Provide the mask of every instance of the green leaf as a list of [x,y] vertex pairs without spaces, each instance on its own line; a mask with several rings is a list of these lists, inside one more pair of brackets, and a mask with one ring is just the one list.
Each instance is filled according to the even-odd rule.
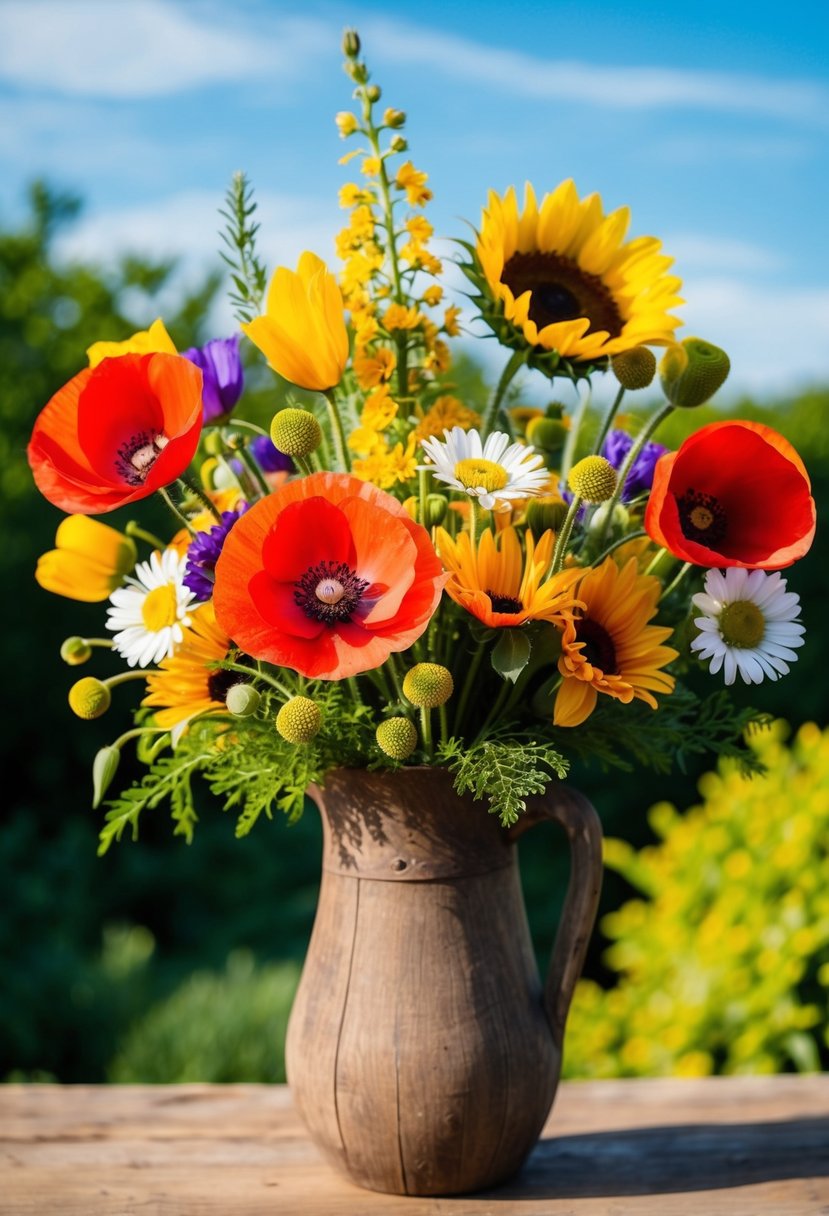
[[530,638],[520,628],[505,628],[500,631],[499,638],[491,653],[491,663],[494,670],[504,679],[514,683],[529,662],[531,651]]

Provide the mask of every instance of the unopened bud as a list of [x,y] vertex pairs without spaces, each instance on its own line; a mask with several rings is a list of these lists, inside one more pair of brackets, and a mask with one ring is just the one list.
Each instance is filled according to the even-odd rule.
[[349,58],[354,58],[360,53],[361,45],[360,39],[357,31],[351,28],[345,28],[342,40],[342,51],[345,56]]
[[101,716],[109,709],[111,702],[111,694],[107,685],[95,677],[85,677],[75,683],[69,691],[68,698],[70,708],[80,718],[86,720],[92,720]]
[[567,436],[567,429],[561,420],[545,416],[532,419],[527,423],[526,436],[529,442],[535,446],[543,448],[547,451],[554,451],[562,447]]
[[543,496],[530,499],[527,504],[525,516],[527,525],[536,541],[548,530],[558,532],[568,512],[568,506],[562,499],[550,496]]
[[60,656],[64,662],[71,666],[82,665],[89,660],[92,654],[92,649],[87,640],[76,635],[66,639],[62,644],[60,650]]
[[438,493],[431,493],[426,496],[424,526],[431,528],[440,525],[445,517],[448,507],[448,500],[446,496]]
[[251,716],[256,713],[261,700],[261,696],[257,689],[251,685],[243,683],[238,683],[231,686],[226,696],[226,706],[230,713],[237,717],[244,718]]
[[376,730],[376,742],[384,754],[395,760],[404,761],[412,754],[417,745],[418,737],[416,727],[409,719],[401,716],[388,719],[379,724]]
[[454,690],[454,684],[452,676],[448,669],[442,665],[431,663],[418,663],[406,673],[403,683],[403,692],[407,699],[416,707],[434,708],[444,704],[451,696]]
[[668,348],[661,361],[659,369],[662,388],[668,401],[674,406],[682,408],[694,408],[707,402],[725,382],[730,370],[729,356],[720,348],[698,338],[690,337]]
[[383,117],[383,124],[388,127],[394,129],[399,129],[405,124],[406,118],[405,112],[390,107],[385,110]]
[[621,535],[628,526],[630,518],[629,511],[620,501],[614,504],[610,522],[606,523],[610,502],[605,502],[597,507],[590,520],[587,531],[592,535],[603,536],[607,528],[614,535]]
[[336,114],[335,121],[337,127],[341,138],[346,138],[358,130],[359,124],[356,116],[351,111],[341,111]]
[[621,386],[627,390],[634,391],[648,387],[652,382],[656,373],[656,359],[651,350],[643,346],[638,346],[611,357],[611,366],[615,376]]
[[310,411],[288,407],[278,412],[272,420],[270,434],[272,441],[278,450],[291,457],[306,457],[317,449],[322,441],[322,432],[318,421]]
[[563,418],[566,408],[563,403],[556,401],[551,401],[547,406],[545,410],[546,417],[555,419],[559,419]]
[[617,474],[610,462],[604,457],[593,455],[584,458],[576,463],[570,471],[568,478],[568,486],[573,493],[590,503],[601,503],[611,498],[616,488]]
[[117,771],[120,760],[120,748],[110,745],[100,749],[94,758],[92,771],[93,785],[93,795],[92,808],[97,809],[106,793]]
[[397,153],[405,152],[409,146],[407,141],[403,136],[396,134],[390,139],[390,148],[392,152]]
[[368,102],[375,103],[379,101],[381,97],[381,90],[379,86],[375,84],[372,84],[367,86],[365,91]]

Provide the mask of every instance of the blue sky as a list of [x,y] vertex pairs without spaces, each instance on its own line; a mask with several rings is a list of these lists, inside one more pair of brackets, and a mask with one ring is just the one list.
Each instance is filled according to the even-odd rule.
[[26,182],[38,174],[85,195],[85,216],[64,242],[64,252],[105,260],[121,250],[183,255],[185,276],[215,259],[217,209],[233,169],[247,170],[259,196],[267,262],[292,262],[305,246],[332,260],[332,236],[340,221],[335,192],[349,174],[336,163],[346,148],[333,127],[333,113],[349,105],[349,83],[339,67],[342,26],[355,24],[385,101],[407,111],[412,159],[429,173],[436,197],[429,214],[442,237],[464,235],[463,219],[476,222],[487,190],[531,180],[541,194],[571,175],[581,192],[600,191],[608,209],[627,203],[634,214],[630,233],[660,235],[685,284],[684,329],[723,345],[733,357],[732,391],[779,394],[829,379],[829,249],[825,219],[829,189],[829,17],[814,3],[698,3],[684,11],[663,3],[439,3],[423,0],[416,5],[309,3],[298,6],[269,0],[0,0],[0,212],[6,220],[19,216]]

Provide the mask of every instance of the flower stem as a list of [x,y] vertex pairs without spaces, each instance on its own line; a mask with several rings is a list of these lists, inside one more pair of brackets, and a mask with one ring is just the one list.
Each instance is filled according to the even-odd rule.
[[112,746],[120,749],[128,740],[147,734],[167,734],[167,728],[151,727],[142,727],[129,730],[125,732],[115,740]]
[[565,482],[572,466],[580,432],[591,398],[591,387],[588,380],[587,390],[579,395],[579,400],[573,415],[570,428],[569,428],[562,453],[560,476],[561,481]]
[[293,456],[292,459],[297,468],[304,476],[308,476],[313,473],[313,469],[309,459],[307,457]]
[[431,758],[433,754],[433,747],[431,725],[431,711],[425,706],[420,708],[421,731],[424,745],[424,749],[428,758]]
[[441,743],[445,745],[448,740],[448,715],[445,702],[439,709],[440,733],[440,737]]
[[130,520],[125,527],[125,534],[130,537],[142,540],[149,544],[152,548],[162,550],[166,549],[166,543],[152,533],[146,530],[139,525],[137,521]]
[[520,367],[524,364],[526,356],[525,351],[515,351],[507,362],[492,398],[485,412],[481,427],[481,438],[484,442],[495,426],[502,401],[510,384]]
[[351,468],[350,456],[348,452],[342,421],[333,389],[328,389],[323,394],[327,404],[335,452],[341,467],[341,471],[350,472]]
[[201,502],[202,506],[211,513],[217,522],[222,523],[221,513],[207,494],[189,477],[184,473],[178,479],[179,484],[188,492]]
[[686,562],[671,582],[665,588],[660,596],[660,600],[668,597],[671,593],[677,589],[688,573],[693,567],[693,563]]
[[147,673],[143,670],[132,670],[109,677],[102,681],[109,689],[126,682],[137,679],[146,679]]
[[468,668],[465,680],[454,716],[453,734],[459,734],[460,730],[472,690],[485,650],[485,642],[480,642]]
[[248,451],[243,446],[237,449],[236,453],[247,471],[257,491],[257,497],[267,497],[270,493],[270,488],[267,483],[263,474],[255,460]]
[[168,507],[174,515],[193,537],[197,534],[191,523],[173,500],[167,488],[168,487],[160,487],[158,492]]
[[581,496],[575,495],[572,501],[557,538],[550,569],[550,576],[558,573],[562,567],[567,548],[577,515],[583,501]]
[[222,670],[227,670],[237,672],[246,676],[253,681],[261,680],[272,687],[288,700],[295,694],[277,679],[260,670],[255,670],[240,664],[224,661],[216,665]]
[[610,430],[614,418],[625,395],[625,390],[624,386],[620,386],[614,401],[609,408],[602,423],[599,433],[594,446],[594,454],[601,454],[601,449]]
[[597,567],[618,548],[629,542],[646,536],[645,531],[640,529],[625,535],[614,541],[608,546],[592,561],[592,566]]
[[607,504],[607,511],[604,524],[599,539],[600,546],[605,543],[607,534],[615,508],[621,498],[624,486],[631,468],[646,444],[654,433],[673,411],[675,407],[667,402],[650,420],[642,429],[633,442],[618,472],[617,483],[612,497]]

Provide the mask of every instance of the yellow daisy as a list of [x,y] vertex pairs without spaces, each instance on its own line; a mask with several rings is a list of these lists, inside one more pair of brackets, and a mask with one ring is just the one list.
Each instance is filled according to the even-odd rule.
[[183,631],[183,638],[174,655],[161,661],[158,670],[147,673],[148,694],[141,704],[154,708],[155,721],[160,728],[171,729],[202,713],[225,709],[225,699],[228,689],[240,680],[238,674],[211,666],[226,658],[231,642],[216,623],[212,601],[201,606],[193,613],[191,626]]
[[526,185],[524,208],[521,213],[513,187],[502,197],[491,191],[475,249],[481,290],[496,306],[487,320],[504,343],[552,353],[578,368],[640,345],[669,343],[680,321],[668,311],[680,303],[681,280],[667,273],[673,261],[661,253],[661,241],[648,236],[625,241],[630,215],[626,206],[606,215],[597,193],[580,200],[573,181],[567,180],[538,204],[532,186]]
[[595,708],[599,692],[628,704],[634,699],[642,700],[652,708],[658,708],[653,692],[669,694],[674,690],[675,678],[661,670],[679,655],[677,651],[661,644],[673,633],[670,628],[648,624],[656,613],[662,586],[657,578],[638,574],[635,557],[621,569],[608,557],[602,565],[583,574],[575,591],[583,606],[565,622],[559,668],[563,679],[557,694],[554,712],[554,726],[575,727],[585,721]]
[[555,537],[551,531],[545,532],[536,544],[530,531],[525,534],[526,556],[522,556],[521,543],[515,529],[511,526],[503,529],[495,537],[489,529],[483,530],[476,546],[466,531],[454,538],[443,528],[437,528],[436,545],[445,567],[452,575],[445,589],[452,599],[490,628],[517,627],[531,620],[547,620],[561,627],[576,605],[573,588],[583,573],[579,570],[565,571],[545,579],[553,552]]

